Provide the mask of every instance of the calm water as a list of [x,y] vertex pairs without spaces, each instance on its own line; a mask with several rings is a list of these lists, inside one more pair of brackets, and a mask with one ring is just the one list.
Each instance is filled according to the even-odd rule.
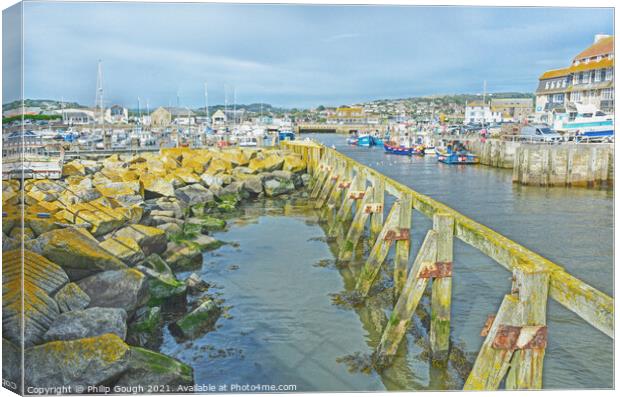
[[[222,240],[236,243],[205,254],[203,267],[198,273],[218,287],[209,291],[221,293],[229,315],[219,319],[217,329],[191,342],[178,343],[166,330],[162,351],[193,366],[197,383],[221,384],[295,384],[298,391],[323,391],[459,389],[463,381],[453,366],[445,370],[432,369],[425,353],[427,338],[408,334],[406,346],[391,369],[379,375],[349,372],[346,364],[336,361],[346,355],[371,353],[379,338],[391,305],[389,287],[361,308],[353,309],[333,304],[330,294],[351,290],[363,260],[356,260],[346,267],[336,267],[334,259],[335,246],[326,242],[315,211],[310,210],[303,199],[292,203],[280,200],[255,203],[246,207],[243,216],[231,222],[229,230],[216,235]],[[437,165],[434,159],[387,157],[379,150],[346,147],[343,136],[322,135],[317,138],[358,160],[452,207],[564,266],[572,273],[607,293],[613,293],[612,262],[612,196],[606,191],[524,188],[511,185],[510,172],[484,167],[454,167]],[[546,388],[609,388],[613,386],[612,340],[550,300],[549,311],[549,344],[545,361],[544,384]],[[503,296],[510,288],[509,273],[485,256],[457,241],[454,261],[452,343],[472,361],[482,342],[479,332],[488,314],[495,313]],[[430,220],[414,211],[412,238],[412,258],[431,225]],[[362,244],[359,251],[368,251],[368,244]]]

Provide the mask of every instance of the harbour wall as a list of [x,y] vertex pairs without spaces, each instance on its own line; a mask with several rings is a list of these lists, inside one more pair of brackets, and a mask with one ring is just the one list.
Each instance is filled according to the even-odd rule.
[[489,166],[513,170],[513,182],[524,185],[545,186],[590,187],[609,186],[613,184],[614,172],[613,168],[614,160],[614,151],[613,144],[579,144],[569,143],[556,145],[490,140],[483,142],[479,140],[473,140],[468,142],[469,149],[480,158],[480,163]]

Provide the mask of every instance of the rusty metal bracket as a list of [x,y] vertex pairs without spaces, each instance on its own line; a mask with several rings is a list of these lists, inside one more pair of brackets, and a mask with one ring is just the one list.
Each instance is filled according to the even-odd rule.
[[349,195],[350,200],[351,199],[358,200],[363,198],[365,194],[365,191],[351,191]]
[[497,315],[493,314],[489,314],[487,318],[483,327],[480,333],[481,338],[482,337],[486,337],[488,334]]
[[383,211],[383,204],[381,203],[368,203],[370,204],[366,204],[366,205],[364,208],[365,213],[369,214],[372,213],[378,213]]
[[500,325],[496,335],[492,343],[492,348],[499,350],[512,350],[510,351],[529,349],[545,349],[547,344],[547,326],[522,326]]
[[418,278],[425,278],[427,279],[432,278],[443,278],[452,276],[452,262],[434,262],[436,263],[428,264],[419,270]]
[[403,228],[399,229],[394,229],[388,230],[384,238],[385,241],[396,241],[409,240],[410,236],[410,232],[409,228]]
[[345,189],[350,187],[351,183],[350,181],[341,181],[337,186],[338,189]]

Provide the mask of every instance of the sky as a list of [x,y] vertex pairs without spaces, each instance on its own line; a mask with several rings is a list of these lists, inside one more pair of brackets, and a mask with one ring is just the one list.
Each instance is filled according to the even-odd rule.
[[[25,2],[23,10],[24,37],[24,93],[26,98],[46,98],[76,101],[91,106],[95,104],[98,60],[102,60],[105,105],[116,103],[132,108],[149,103],[150,107],[176,105],[193,107],[204,106],[204,83],[208,83],[209,105],[233,103],[233,86],[237,103],[266,103],[287,107],[307,107],[353,103],[376,99],[459,93],[480,93],[486,79],[488,92],[534,92],[538,76],[547,69],[567,66],[575,55],[591,44],[596,33],[613,34],[613,10],[609,8],[493,8],[477,7],[362,6],[211,4]],[[16,98],[15,90],[5,83],[4,103]],[[19,72],[5,62],[5,75]]]

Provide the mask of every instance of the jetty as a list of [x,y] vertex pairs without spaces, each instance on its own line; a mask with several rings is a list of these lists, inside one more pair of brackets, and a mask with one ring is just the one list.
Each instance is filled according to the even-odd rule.
[[[496,313],[490,314],[480,333],[484,341],[464,385],[465,390],[497,390],[504,380],[506,389],[543,389],[543,365],[548,334],[546,321],[548,298],[554,300],[609,337],[613,338],[614,299],[573,276],[562,267],[441,203],[377,172],[332,149],[311,141],[281,142],[283,148],[301,155],[311,176],[309,196],[325,223],[328,236],[338,242],[338,261],[351,261],[367,227],[370,233],[371,249],[358,276],[355,289],[362,299],[368,297],[393,246],[395,304],[373,355],[374,367],[379,370],[389,366],[410,324],[424,292],[430,284],[431,293],[429,338],[434,364],[447,360],[450,342],[451,321],[452,282],[454,257],[453,244],[455,238],[481,252],[512,273],[512,283]],[[432,225],[414,258],[409,258],[413,209],[432,219]],[[385,208],[388,198],[395,200],[390,209]]]

